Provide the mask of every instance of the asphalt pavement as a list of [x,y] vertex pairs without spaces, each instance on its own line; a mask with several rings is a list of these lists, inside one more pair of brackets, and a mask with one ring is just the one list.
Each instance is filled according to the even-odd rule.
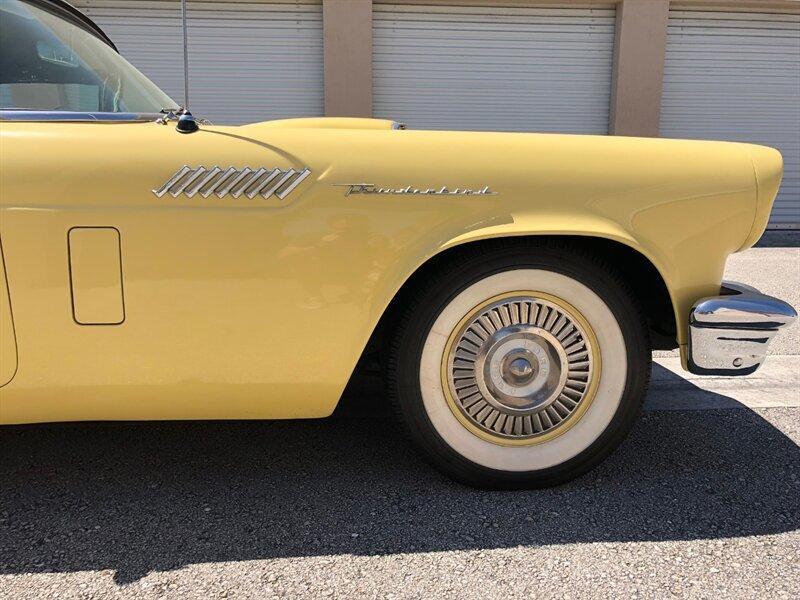
[[[658,354],[645,413],[624,445],[595,471],[569,484],[540,492],[484,492],[460,486],[439,475],[410,450],[383,408],[381,396],[357,390],[334,418],[318,421],[35,425],[0,428],[0,598],[453,598],[587,598],[591,597],[800,598],[800,328],[799,324],[780,338],[765,368],[743,380],[695,377],[682,372],[673,353]],[[787,234],[731,259],[726,274],[800,306],[800,234]]]

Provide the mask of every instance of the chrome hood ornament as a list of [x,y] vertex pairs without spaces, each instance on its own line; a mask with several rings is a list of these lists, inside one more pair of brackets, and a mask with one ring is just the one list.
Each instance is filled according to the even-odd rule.
[[412,186],[408,186],[396,188],[388,187],[381,187],[371,183],[338,183],[332,185],[347,188],[345,196],[360,194],[412,195],[464,196],[475,196],[494,195],[497,193],[492,191],[488,185],[477,189],[461,187],[451,189],[445,185],[437,188],[416,188]]

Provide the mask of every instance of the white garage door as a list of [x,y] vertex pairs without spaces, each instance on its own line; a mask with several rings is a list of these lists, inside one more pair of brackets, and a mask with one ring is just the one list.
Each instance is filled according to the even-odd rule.
[[[190,108],[194,114],[220,124],[231,124],[298,116],[318,116],[323,114],[323,47],[321,1],[296,1],[291,3],[222,1],[207,2],[193,0],[188,2],[188,29],[190,60]],[[80,0],[73,3],[100,26],[115,43],[124,56],[178,102],[183,102],[182,32],[179,0],[160,1]]]
[[373,97],[375,115],[402,121],[415,128],[517,131],[551,131],[607,134],[608,129],[615,22],[614,7],[580,8],[512,8],[492,6],[488,1],[484,7],[389,4],[376,4],[374,8],[373,58],[374,62]]
[[800,14],[734,13],[672,10],[670,14],[661,120],[661,136],[673,137],[735,140],[765,144],[779,149],[783,154],[785,166],[784,180],[770,220],[770,227],[797,227],[800,223]]

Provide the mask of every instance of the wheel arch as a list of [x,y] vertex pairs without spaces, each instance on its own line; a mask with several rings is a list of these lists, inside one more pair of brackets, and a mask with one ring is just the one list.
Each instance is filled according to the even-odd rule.
[[597,234],[539,233],[533,234],[522,233],[499,235],[486,234],[453,239],[421,263],[400,286],[383,312],[366,345],[350,382],[371,363],[381,361],[395,324],[414,289],[425,281],[427,274],[437,269],[442,263],[457,260],[464,255],[499,245],[518,245],[522,250],[549,245],[567,249],[574,249],[585,254],[598,255],[619,272],[641,304],[648,322],[653,348],[668,350],[678,347],[677,335],[679,326],[675,301],[663,273],[649,256],[630,239]]

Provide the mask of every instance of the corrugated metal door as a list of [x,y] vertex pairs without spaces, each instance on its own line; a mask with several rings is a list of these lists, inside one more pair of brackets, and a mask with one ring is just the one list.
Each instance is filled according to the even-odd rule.
[[661,135],[665,137],[719,139],[760,143],[778,148],[783,154],[785,166],[784,180],[770,220],[770,227],[797,227],[800,223],[800,14],[736,12],[708,12],[671,10],[670,14],[661,120]]
[[[190,60],[190,104],[194,114],[223,125],[297,116],[318,116],[323,114],[323,46],[321,1],[297,1],[289,3],[224,1],[206,2],[193,0],[188,2],[188,29]],[[73,3],[88,15],[109,35],[124,56],[178,102],[183,100],[182,36],[179,1],[79,0]]]
[[373,54],[374,60],[373,98],[375,115],[402,121],[415,128],[515,131],[545,131],[607,134],[608,129],[615,22],[614,6],[589,8],[546,8],[500,7],[486,1],[486,6],[451,6],[391,4],[375,4]]

